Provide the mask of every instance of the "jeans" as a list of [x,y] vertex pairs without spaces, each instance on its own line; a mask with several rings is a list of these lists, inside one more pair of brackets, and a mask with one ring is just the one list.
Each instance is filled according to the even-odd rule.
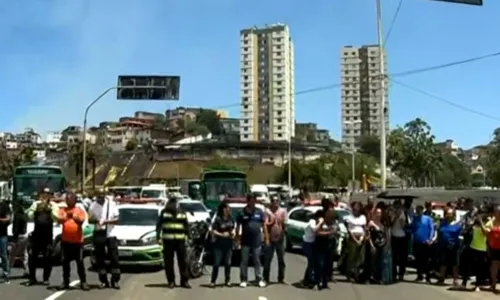
[[406,267],[408,258],[408,237],[398,237],[392,236],[391,238],[392,256],[392,260],[393,276],[395,279],[397,275],[401,280],[404,276],[406,271]]
[[314,246],[314,255],[315,261],[314,274],[315,284],[320,285],[326,286],[332,274],[332,266],[333,262],[332,260],[333,256],[332,253],[334,249],[333,245],[336,243],[332,240],[325,243],[320,243],[316,242]]
[[1,263],[0,267],[3,272],[3,276],[5,279],[9,279],[10,273],[10,266],[8,256],[8,239],[5,235],[5,237],[0,237],[0,257]]
[[262,280],[260,256],[261,252],[261,246],[254,247],[246,246],[241,246],[241,253],[240,274],[240,278],[241,282],[248,282],[248,265],[250,254],[252,255],[254,266],[255,277],[257,281]]
[[230,243],[216,242],[213,244],[214,262],[211,275],[211,283],[216,283],[218,276],[220,265],[224,265],[225,282],[227,283],[230,282],[232,255],[233,245],[231,239]]
[[312,243],[304,242],[302,246],[303,251],[305,256],[307,260],[307,267],[306,267],[303,280],[304,284],[310,284],[315,282],[314,279],[314,269],[315,265],[314,254],[314,243]]
[[284,258],[285,252],[284,243],[284,239],[279,241],[271,241],[269,245],[265,247],[265,256],[264,265],[263,278],[266,282],[270,282],[269,281],[271,265],[275,252],[278,260],[278,281],[283,281],[285,276],[285,269],[286,267]]
[[413,248],[413,253],[415,257],[416,266],[417,270],[417,277],[422,279],[425,275],[426,280],[430,278],[430,259],[431,249],[430,245],[422,243],[414,243]]
[[366,247],[370,249],[370,264],[371,262],[370,268],[371,270],[370,275],[373,280],[378,281],[382,281],[382,273],[384,265],[384,261],[385,247],[377,247],[374,249],[370,247]]

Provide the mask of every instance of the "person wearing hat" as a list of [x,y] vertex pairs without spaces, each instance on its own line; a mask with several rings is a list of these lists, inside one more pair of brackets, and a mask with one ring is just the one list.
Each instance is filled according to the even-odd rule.
[[27,212],[28,218],[34,221],[34,229],[29,239],[29,257],[28,261],[29,277],[28,285],[34,285],[37,283],[36,272],[36,268],[39,263],[40,256],[42,256],[43,274],[43,284],[48,286],[52,268],[52,259],[53,229],[54,223],[58,218],[59,209],[56,203],[53,202],[51,193],[48,188],[44,188],[39,194],[39,200],[33,203]]
[[189,236],[189,228],[186,213],[181,210],[178,206],[178,199],[175,197],[169,199],[169,200],[165,207],[161,212],[158,219],[156,228],[158,244],[159,243],[163,244],[163,255],[165,271],[169,288],[175,288],[174,256],[176,253],[181,280],[180,285],[185,288],[190,289],[191,287],[188,281],[188,273],[186,259],[187,253],[186,246],[186,242]]
[[[118,223],[119,215],[118,204],[104,191],[102,190],[97,193],[97,197],[96,201],[92,203],[89,209],[89,222],[96,225],[93,236],[94,248],[96,259],[96,265],[102,289],[103,288],[111,287],[115,289],[120,289],[119,281],[121,280],[118,249],[118,241],[116,237],[114,225]],[[106,259],[110,261],[111,281],[108,280],[107,269],[105,263]]]

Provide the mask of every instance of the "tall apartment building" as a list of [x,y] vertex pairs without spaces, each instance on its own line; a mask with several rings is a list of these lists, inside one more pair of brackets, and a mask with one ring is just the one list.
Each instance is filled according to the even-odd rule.
[[[381,92],[381,83],[380,78],[381,70],[379,60],[379,50],[378,45],[369,45],[360,47],[346,46],[341,49],[341,81],[342,85],[341,98],[342,141],[345,147],[350,147],[357,145],[360,136],[373,135],[380,136],[380,131],[381,119],[380,114]],[[387,80],[386,78],[385,116],[386,132],[388,132],[389,125]],[[383,73],[387,75],[387,60],[384,58],[385,64]]]
[[241,67],[241,105],[240,138],[241,142],[276,141],[287,141],[295,135],[294,58],[294,49],[288,26],[283,24],[274,24],[259,28],[255,27],[241,30],[240,35]]

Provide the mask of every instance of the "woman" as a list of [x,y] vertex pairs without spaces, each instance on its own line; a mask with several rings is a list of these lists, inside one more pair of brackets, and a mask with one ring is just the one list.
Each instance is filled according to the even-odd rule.
[[445,211],[445,216],[441,221],[437,230],[438,232],[438,249],[440,266],[438,284],[443,284],[445,279],[447,269],[452,268],[453,284],[456,288],[458,285],[458,258],[460,243],[460,235],[462,228],[462,223],[455,221],[455,210],[449,206]]
[[323,224],[323,219],[321,218],[317,221],[313,215],[305,227],[303,238],[303,243],[302,248],[307,260],[307,266],[305,270],[303,282],[302,283],[304,287],[313,288],[315,282],[313,273],[315,265],[315,253],[314,248],[316,237],[316,233],[321,225]]
[[382,221],[382,209],[377,208],[372,215],[372,218],[369,222],[367,227],[369,234],[369,238],[368,240],[370,247],[369,246],[371,257],[370,276],[374,283],[382,284],[382,271],[384,264],[384,256],[385,248],[387,244],[388,237],[386,228]]
[[352,215],[346,217],[345,220],[349,234],[346,246],[346,276],[348,281],[355,281],[359,279],[359,269],[364,261],[364,249],[366,230],[365,230],[367,222],[366,217],[362,214],[363,210],[362,206],[360,202],[353,202],[351,207],[352,209]]
[[391,233],[392,261],[393,277],[400,281],[404,280],[404,276],[406,271],[406,265],[408,257],[408,239],[407,234],[405,230],[408,224],[408,221],[400,200],[395,200],[393,203],[393,207],[391,211]]
[[324,219],[320,218],[318,221],[318,226],[316,229],[316,235],[314,247],[315,261],[315,270],[314,268],[315,284],[319,290],[328,288],[328,281],[331,275],[331,264],[333,263],[330,259],[333,248],[333,241],[338,229],[338,224],[336,220],[336,214],[334,209],[328,209],[325,213]]
[[495,206],[493,214],[493,217],[486,225],[482,225],[484,231],[487,232],[487,241],[489,249],[489,256],[491,261],[490,272],[491,288],[492,292],[497,293],[496,286],[498,273],[500,265],[500,206]]
[[230,280],[232,252],[233,246],[233,240],[235,224],[232,218],[230,209],[227,203],[224,202],[219,205],[216,217],[212,225],[212,233],[214,240],[213,244],[214,262],[212,270],[210,286],[214,288],[218,277],[219,268],[222,262],[224,264],[225,276],[225,286],[231,286]]
[[465,289],[471,273],[476,276],[475,285],[475,290],[478,291],[481,285],[485,284],[487,279],[486,274],[488,257],[487,256],[487,238],[486,233],[481,226],[481,223],[486,223],[488,220],[488,215],[483,213],[476,216],[472,229],[472,237],[469,247],[463,251],[468,251],[466,258],[464,272],[462,286]]

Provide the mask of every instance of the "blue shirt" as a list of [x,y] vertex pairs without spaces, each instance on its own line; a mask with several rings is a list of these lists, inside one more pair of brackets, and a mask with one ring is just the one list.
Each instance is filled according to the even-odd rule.
[[431,217],[424,215],[420,216],[414,215],[411,225],[411,231],[413,235],[413,242],[422,244],[433,239],[435,229],[433,221]]
[[462,227],[460,223],[452,224],[448,223],[448,222],[444,220],[440,223],[438,231],[439,237],[439,245],[442,247],[449,248],[453,248],[458,246],[460,242],[460,240],[459,239]]
[[254,208],[253,211],[247,212],[247,209],[244,209],[242,213],[237,217],[237,223],[241,225],[242,230],[241,239],[241,245],[251,247],[257,247],[261,246],[262,242],[262,229],[264,225],[265,217],[263,211],[257,208]]

